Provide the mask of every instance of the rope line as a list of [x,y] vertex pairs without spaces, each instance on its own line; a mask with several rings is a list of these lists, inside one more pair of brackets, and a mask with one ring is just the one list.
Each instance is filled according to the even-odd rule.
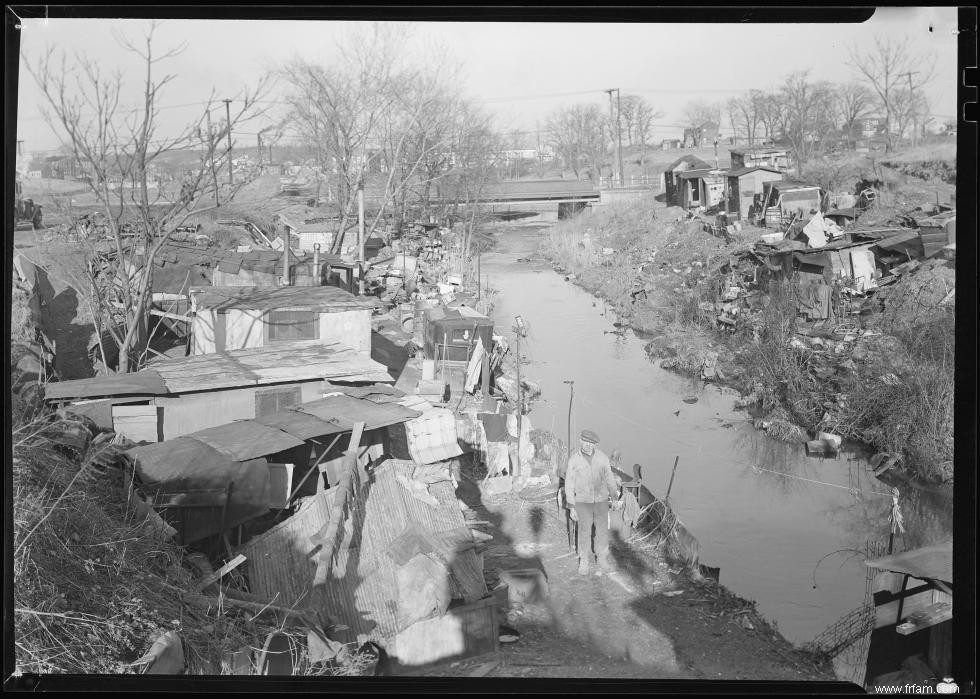
[[893,498],[893,493],[884,493],[876,491],[866,491],[852,486],[848,486],[820,481],[790,474],[783,473],[776,471],[755,466],[751,466],[754,471],[768,472],[788,478],[804,481],[816,484],[834,487],[869,495],[878,495]]

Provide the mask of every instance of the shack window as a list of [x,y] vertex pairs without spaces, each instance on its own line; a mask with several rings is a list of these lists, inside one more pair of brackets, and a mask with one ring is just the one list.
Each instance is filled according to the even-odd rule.
[[255,416],[259,417],[275,413],[301,403],[301,390],[300,386],[289,387],[257,390],[255,396]]
[[283,341],[287,342],[292,341],[317,339],[318,333],[318,315],[312,311],[294,310],[279,310],[269,312],[266,318],[266,324],[268,335],[268,341],[272,342]]

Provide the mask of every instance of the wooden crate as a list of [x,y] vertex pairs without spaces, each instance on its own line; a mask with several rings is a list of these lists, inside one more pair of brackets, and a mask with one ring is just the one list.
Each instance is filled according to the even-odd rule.
[[496,652],[499,648],[499,632],[498,603],[496,597],[490,596],[471,604],[450,607],[444,616],[418,622],[400,633],[388,644],[387,651],[392,661],[394,671],[417,669],[421,667]]

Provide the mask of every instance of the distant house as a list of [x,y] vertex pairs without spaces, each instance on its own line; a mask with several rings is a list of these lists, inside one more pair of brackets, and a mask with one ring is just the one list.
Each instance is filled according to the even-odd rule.
[[756,166],[764,166],[781,170],[789,167],[788,154],[787,149],[775,146],[754,146],[732,149],[730,152],[732,169],[738,169]]
[[681,148],[682,144],[682,139],[673,138],[671,139],[663,139],[661,145],[662,150],[670,150],[677,149]]
[[49,383],[46,387],[45,400],[66,406],[73,412],[85,415],[101,427],[114,430],[136,441],[162,441],[242,419],[250,419],[291,406],[321,398],[331,383],[393,382],[384,366],[370,358],[367,352],[356,351],[339,343],[327,344],[317,341],[277,343],[262,347],[155,361],[139,372]]
[[679,158],[666,167],[663,174],[666,199],[667,205],[680,205],[679,181],[678,176],[684,172],[697,169],[710,169],[711,167],[708,163],[692,155],[687,154]]
[[286,286],[277,288],[237,287],[208,287],[191,289],[190,295],[193,314],[191,354],[195,355],[262,347],[273,347],[278,344],[307,340],[317,340],[323,343],[340,343],[356,351],[369,352],[371,348],[371,317],[374,304],[334,286],[293,287]]
[[696,127],[685,128],[683,139],[684,147],[689,148],[697,148],[707,144],[712,144],[719,136],[719,124],[716,122],[706,122]]
[[765,182],[782,179],[782,175],[777,168],[761,165],[755,165],[731,170],[726,175],[726,211],[742,220],[749,218],[753,205],[763,196]]
[[689,170],[678,174],[677,204],[685,209],[705,207],[709,208],[723,202],[726,184],[725,171],[709,168],[705,169]]

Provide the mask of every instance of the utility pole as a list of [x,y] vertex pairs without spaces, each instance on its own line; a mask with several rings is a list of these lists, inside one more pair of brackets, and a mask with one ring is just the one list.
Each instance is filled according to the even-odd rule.
[[[614,88],[605,90],[605,91],[609,96],[609,106],[610,122],[610,126],[612,123],[614,118],[613,111],[613,92],[617,90]],[[618,161],[618,147],[617,149],[617,163]],[[615,182],[615,174],[612,181]]]
[[620,185],[625,187],[625,172],[623,164],[621,130],[621,120],[620,97],[620,89],[616,87],[617,101],[617,115],[616,120],[618,165],[620,174]]
[[211,172],[214,186],[214,192],[215,206],[220,207],[217,176],[215,165],[215,155],[216,145],[214,142],[214,134],[211,119],[211,111],[210,108],[206,111],[208,134],[208,141],[205,153],[209,157],[210,161],[208,165]]
[[917,144],[917,134],[918,124],[917,115],[915,110],[914,95],[913,90],[912,75],[918,74],[918,71],[912,71],[899,74],[907,76],[909,85],[909,92],[910,110],[913,122],[912,147],[915,148]]
[[358,281],[359,294],[363,296],[365,289],[363,272],[363,268],[365,251],[365,221],[364,210],[363,181],[359,181],[357,190],[358,204]]
[[226,124],[227,128],[228,150],[229,185],[233,185],[232,146],[231,124],[230,117],[230,99],[223,99],[226,107]]

